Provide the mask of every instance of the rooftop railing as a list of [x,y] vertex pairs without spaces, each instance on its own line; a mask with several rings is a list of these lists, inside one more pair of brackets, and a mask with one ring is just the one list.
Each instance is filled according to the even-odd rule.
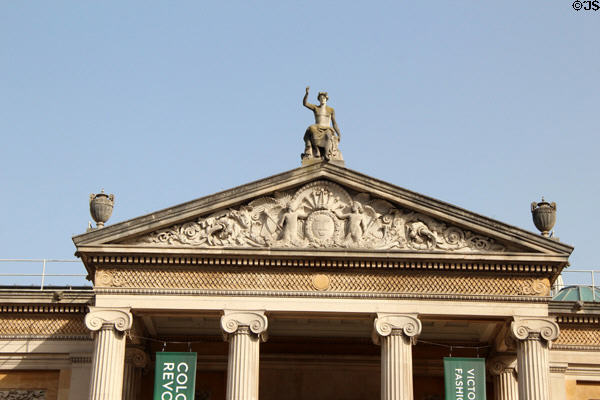
[[[70,260],[52,259],[0,259],[0,286],[30,286],[36,289],[43,290],[49,286],[77,287],[86,286],[91,286],[91,282],[87,281],[86,277],[85,268],[80,260],[74,259]],[[60,273],[54,272],[58,269]]]
[[[91,286],[91,282],[86,279],[87,275],[85,268],[80,260],[76,259],[0,259],[0,286],[4,288],[12,286],[30,286],[35,289],[44,290],[49,286],[74,287]],[[552,291],[553,296],[561,289],[567,286],[583,286],[599,288],[596,283],[600,283],[600,268],[588,269],[574,269],[568,268],[563,270],[561,279],[557,280],[553,286]],[[595,296],[593,301],[600,301]]]

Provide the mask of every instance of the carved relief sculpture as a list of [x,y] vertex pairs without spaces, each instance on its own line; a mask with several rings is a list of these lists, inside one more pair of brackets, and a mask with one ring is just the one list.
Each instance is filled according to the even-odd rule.
[[492,239],[454,226],[449,226],[426,215],[397,207],[387,201],[362,193],[352,195],[342,187],[329,181],[316,181],[289,192],[275,194],[271,197],[258,198],[236,208],[220,211],[194,221],[159,230],[135,239],[129,242],[165,246],[173,245],[212,248],[234,247],[331,248],[398,249],[432,251],[499,252],[506,251],[505,247]]

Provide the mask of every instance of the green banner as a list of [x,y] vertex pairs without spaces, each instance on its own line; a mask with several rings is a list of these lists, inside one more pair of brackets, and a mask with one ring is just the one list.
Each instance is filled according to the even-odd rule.
[[459,358],[445,357],[444,362],[445,390],[445,400],[486,400],[485,375],[485,358]]
[[154,400],[194,400],[197,354],[194,352],[156,352],[155,376],[154,393]]

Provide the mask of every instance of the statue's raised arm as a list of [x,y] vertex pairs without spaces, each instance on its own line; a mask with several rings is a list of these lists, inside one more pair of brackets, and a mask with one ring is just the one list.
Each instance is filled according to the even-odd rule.
[[327,106],[328,96],[328,92],[319,92],[317,98],[320,105],[314,105],[308,102],[309,88],[307,85],[303,101],[303,105],[313,111],[315,119],[315,123],[309,126],[304,134],[305,150],[301,156],[303,165],[307,165],[315,161],[334,161],[340,165],[344,165],[342,156],[338,146],[341,136],[340,131],[335,118],[335,110],[331,107]]
[[303,100],[303,105],[311,110],[313,110],[314,111],[316,107],[315,105],[308,102],[308,99],[310,87],[308,86],[307,85],[305,92],[305,94]]

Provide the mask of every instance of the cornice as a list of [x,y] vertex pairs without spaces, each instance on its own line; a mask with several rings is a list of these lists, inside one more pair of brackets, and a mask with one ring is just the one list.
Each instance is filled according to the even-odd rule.
[[600,329],[600,316],[596,315],[557,315],[556,318],[556,322],[560,324],[570,324],[591,325],[599,325]]
[[67,314],[85,314],[87,311],[87,305],[83,304],[11,304],[0,305],[0,313],[8,313],[29,314],[33,313],[38,314],[56,313]]
[[87,342],[92,340],[89,334],[83,335],[62,335],[58,334],[38,335],[33,335],[21,334],[19,335],[0,335],[0,340],[23,340],[32,341],[36,340],[45,341],[62,341],[60,342],[69,341],[80,341]]
[[91,254],[81,255],[87,265],[95,267],[103,265],[132,267],[145,265],[160,266],[209,266],[218,265],[222,266],[297,267],[326,268],[353,268],[446,270],[479,272],[520,273],[547,275],[557,273],[561,267],[555,260],[550,260],[546,257],[539,257],[528,264],[519,256],[515,256],[514,264],[510,255],[502,254],[493,257],[488,255],[489,260],[481,260],[481,255],[463,254],[444,254],[434,253],[422,254],[395,252],[354,252],[346,250],[319,252],[295,252],[287,250],[259,250],[250,254],[233,250],[203,251],[198,254],[190,254],[183,249],[176,255],[166,255],[163,248],[161,253],[139,254],[139,247],[135,253]]

